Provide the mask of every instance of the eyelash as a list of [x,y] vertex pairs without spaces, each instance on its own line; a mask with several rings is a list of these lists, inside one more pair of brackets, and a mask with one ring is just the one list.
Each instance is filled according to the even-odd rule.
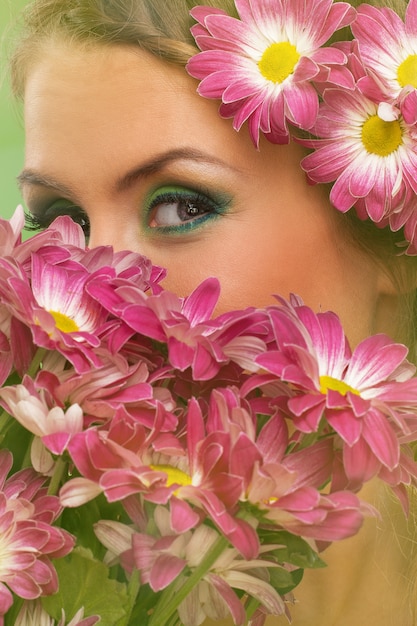
[[57,206],[55,210],[52,206],[37,214],[26,212],[25,215],[25,229],[32,232],[35,231],[43,230],[49,227],[54,220],[61,215],[67,215],[71,217],[73,221],[80,225],[87,239],[90,234],[90,225],[88,217],[85,212],[75,205],[66,205],[62,207]]

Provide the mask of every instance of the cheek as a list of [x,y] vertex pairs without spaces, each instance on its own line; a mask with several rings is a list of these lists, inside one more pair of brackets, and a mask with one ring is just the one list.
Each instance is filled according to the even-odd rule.
[[221,232],[216,232],[194,244],[179,247],[168,253],[165,249],[155,250],[148,256],[168,269],[168,275],[164,283],[165,287],[183,296],[188,295],[204,278],[216,276],[221,282],[221,296],[216,312],[220,313],[249,306],[263,307],[276,302],[274,295],[280,295],[286,298],[292,293],[301,296],[306,304],[316,311],[332,310],[339,315],[352,346],[374,331],[375,300],[376,296],[375,273],[358,252],[346,245],[341,246],[331,230],[327,236],[325,226],[304,229],[299,225],[294,225],[290,228],[273,228],[271,223],[257,223],[243,228],[241,222],[235,222]]
[[[185,296],[205,278],[214,276],[218,278],[221,284],[221,296],[219,307],[222,311],[253,306],[262,307],[275,301],[273,295],[277,293],[286,297],[292,292],[308,296],[310,300],[316,292],[318,303],[321,297],[318,277],[322,268],[316,253],[316,246],[306,240],[299,246],[288,230],[284,233],[275,231],[268,225],[258,224],[243,228],[241,223],[234,222],[233,227],[212,234],[194,245],[182,246],[174,250],[154,249],[149,255],[153,261],[167,267],[168,275],[164,283],[165,287]],[[330,268],[335,264],[325,262]]]

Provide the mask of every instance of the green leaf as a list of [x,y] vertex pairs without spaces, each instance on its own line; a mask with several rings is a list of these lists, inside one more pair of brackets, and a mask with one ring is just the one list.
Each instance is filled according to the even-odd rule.
[[6,614],[4,620],[4,626],[14,626],[16,622],[18,614],[21,608],[23,603],[23,599],[15,596],[13,597],[14,601],[13,604],[9,610]]
[[270,579],[270,583],[273,588],[281,595],[288,593],[298,586],[301,581],[303,577],[304,569],[298,569],[291,572],[285,570],[280,568],[275,569],[271,567],[269,571]]
[[[161,594],[157,594],[147,585],[145,585],[140,588],[139,594],[133,599],[137,601],[132,608],[129,621],[127,622],[127,626],[146,626],[150,617],[150,610],[154,608],[157,601]],[[123,625],[118,625],[116,626],[125,626]]]
[[123,625],[122,618],[130,614],[129,599],[126,584],[110,579],[108,567],[101,562],[92,558],[91,551],[77,547],[70,555],[54,562],[59,578],[59,591],[52,596],[42,598],[43,607],[54,619],[59,620],[61,616],[61,609],[64,609],[67,620],[72,618],[79,608],[84,607],[85,616],[100,615],[101,619],[100,626],[114,626],[119,623]]
[[13,473],[21,469],[28,449],[31,444],[33,437],[32,433],[25,429],[18,421],[4,413],[1,416],[0,428],[3,428],[5,422],[8,422],[5,436],[2,432],[0,436],[0,445],[2,449],[7,448],[13,453],[13,467],[11,473]]
[[109,505],[102,494],[93,500],[85,504],[75,508],[65,508],[62,514],[60,525],[71,533],[77,537],[77,545],[91,549],[94,555],[100,559],[104,556],[106,550],[99,541],[94,531],[94,526],[100,519],[111,519],[113,518],[123,520],[123,511],[122,506],[118,503],[112,503],[113,508],[109,510]]
[[269,543],[282,544],[283,547],[278,549],[273,552],[280,562],[288,563],[304,569],[313,569],[326,567],[326,564],[311,547],[305,540],[298,536],[292,534],[286,531],[273,531],[265,535],[262,534],[263,543]]

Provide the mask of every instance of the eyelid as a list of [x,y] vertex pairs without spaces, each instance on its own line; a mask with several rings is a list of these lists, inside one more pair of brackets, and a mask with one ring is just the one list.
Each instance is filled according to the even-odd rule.
[[[144,201],[144,215],[145,229],[151,232],[157,231],[160,233],[180,233],[194,229],[209,219],[218,217],[226,213],[232,200],[231,196],[222,192],[209,190],[200,186],[187,186],[179,184],[168,184],[166,185],[160,185],[149,192]],[[149,222],[149,218],[152,212],[159,204],[163,204],[168,202],[183,201],[188,199],[194,203],[203,205],[212,210],[191,220],[186,221],[179,225],[150,227]]]
[[82,208],[70,201],[60,198],[55,200],[36,204],[30,208],[29,212],[26,212],[26,222],[25,229],[31,231],[47,229],[57,217],[63,215],[68,215],[77,223],[81,226],[86,236],[89,236],[89,219],[87,214]]

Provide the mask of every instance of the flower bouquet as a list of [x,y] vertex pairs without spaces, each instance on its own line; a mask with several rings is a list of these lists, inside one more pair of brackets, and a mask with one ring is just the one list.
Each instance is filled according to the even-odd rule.
[[135,252],[114,252],[109,246],[88,250],[81,229],[67,217],[59,218],[47,229],[22,242],[23,210],[19,207],[10,221],[0,220],[0,440],[0,622],[7,625],[114,626],[192,626],[231,615],[235,624],[262,625],[267,615],[289,614],[292,595],[307,568],[323,567],[321,548],[358,532],[365,516],[376,512],[356,495],[364,483],[376,476],[389,485],[407,510],[407,486],[417,483],[417,466],[409,444],[417,438],[417,380],[414,367],[406,359],[408,349],[383,335],[371,336],[351,351],[337,316],[328,312],[316,314],[294,296],[261,310],[253,308],[216,315],[219,287],[216,279],[207,279],[186,298],[178,297],[160,286],[165,272]]

